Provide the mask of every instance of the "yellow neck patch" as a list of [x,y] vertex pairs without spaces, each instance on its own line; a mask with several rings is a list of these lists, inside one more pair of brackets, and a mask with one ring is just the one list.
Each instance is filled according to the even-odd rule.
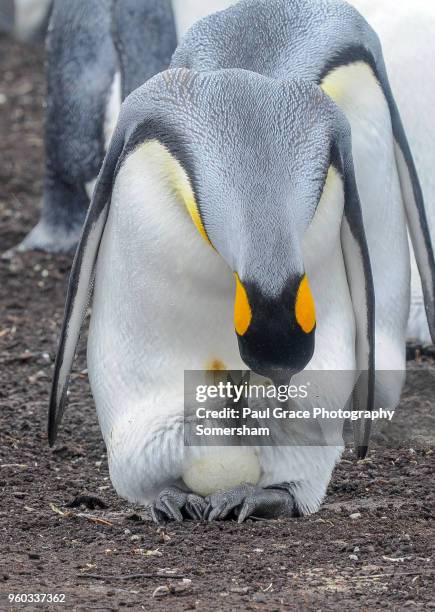
[[336,67],[330,73],[325,76],[320,85],[323,91],[334,101],[340,105],[350,93],[352,96],[352,88],[358,86],[363,90],[368,82],[372,82],[376,78],[371,67],[365,62],[361,60],[348,65]]
[[196,228],[205,241],[212,246],[202,221],[198,207],[192,191],[192,189],[190,193],[185,193],[183,197],[186,207],[193,221]]
[[190,180],[186,173],[177,161],[171,157],[172,165],[171,177],[172,179],[172,187],[177,194],[183,201],[188,211],[197,230],[205,241],[212,246],[202,221],[201,217]]
[[158,141],[151,141],[146,144],[148,152],[156,158],[161,166],[164,176],[166,176],[171,188],[178,198],[182,200],[197,230],[204,240],[211,246],[213,246],[208,236],[203,223],[201,217],[190,180],[184,169],[175,157]]
[[245,335],[248,330],[252,320],[252,312],[246,290],[239,278],[238,274],[235,272],[236,286],[235,306],[234,313],[235,328],[238,335],[241,336]]
[[307,334],[312,332],[316,324],[315,303],[306,274],[301,281],[297,294],[295,310],[295,314],[297,322],[303,331]]

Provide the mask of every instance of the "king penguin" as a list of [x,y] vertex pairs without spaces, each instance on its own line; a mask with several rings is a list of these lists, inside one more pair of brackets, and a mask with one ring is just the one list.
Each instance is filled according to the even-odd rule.
[[[321,395],[328,405],[344,407],[350,399],[362,415],[354,431],[358,457],[365,457],[370,437],[370,414],[375,406],[397,406],[405,373],[405,337],[409,306],[409,259],[407,225],[411,234],[424,287],[429,325],[434,330],[434,260],[424,205],[413,159],[386,73],[378,37],[358,12],[340,0],[243,0],[234,6],[201,20],[188,33],[175,53],[170,70],[154,77],[127,98],[100,175],[72,270],[50,404],[49,439],[53,445],[66,403],[68,383],[81,325],[92,286],[94,290],[88,345],[89,377],[107,450],[112,483],[120,495],[135,503],[150,504],[155,521],[205,517],[216,521],[235,514],[240,522],[251,516],[298,516],[315,512],[321,504],[334,467],[343,450],[340,421],[333,424],[338,435],[321,444],[310,444],[311,432],[304,422],[273,423],[270,444],[257,446],[235,439],[235,447],[184,446],[184,371],[210,369],[210,360],[222,370],[250,369],[257,375],[299,383],[319,371],[330,375]],[[393,385],[378,373],[396,371]]]

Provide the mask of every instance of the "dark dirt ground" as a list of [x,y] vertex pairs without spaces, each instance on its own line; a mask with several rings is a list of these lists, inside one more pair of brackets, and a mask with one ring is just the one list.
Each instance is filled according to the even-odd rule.
[[[110,485],[105,454],[87,382],[83,341],[71,387],[70,407],[56,449],[49,450],[46,438],[47,402],[70,258],[31,253],[0,264],[0,610],[36,609],[35,605],[8,604],[8,593],[65,593],[66,603],[58,606],[45,604],[38,609],[51,610],[187,609],[252,610],[321,610],[434,608],[432,547],[433,539],[433,420],[435,368],[429,361],[414,362],[402,403],[406,431],[412,424],[418,435],[395,450],[376,445],[366,461],[356,463],[349,452],[336,471],[322,510],[310,518],[264,522],[168,525],[164,530],[153,525],[144,511],[119,500]],[[0,124],[1,146],[0,177],[0,252],[14,246],[36,222],[43,164],[42,134],[43,66],[41,51],[0,39]],[[66,505],[83,492],[101,497],[109,507],[105,510],[68,509]],[[146,578],[120,579],[136,573],[152,575]]]

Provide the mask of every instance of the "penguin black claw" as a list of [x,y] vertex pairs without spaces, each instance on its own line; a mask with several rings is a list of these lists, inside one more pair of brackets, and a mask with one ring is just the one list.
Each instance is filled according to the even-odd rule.
[[179,522],[186,520],[195,520],[199,521],[203,519],[206,506],[205,500],[199,496],[182,490],[177,487],[173,486],[165,489],[157,496],[150,508],[152,518],[155,523],[159,525],[170,521]]
[[296,517],[300,516],[293,496],[288,488],[278,484],[276,488],[269,488],[265,489],[249,484],[243,484],[227,491],[220,491],[211,495],[206,498],[207,505],[205,517],[209,522],[231,518],[237,518],[238,522],[242,523],[250,517],[271,519],[281,517]]

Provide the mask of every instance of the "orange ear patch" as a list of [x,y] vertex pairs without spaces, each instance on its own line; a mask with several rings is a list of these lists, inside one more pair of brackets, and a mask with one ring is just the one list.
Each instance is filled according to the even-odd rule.
[[296,319],[299,325],[306,334],[312,333],[316,323],[315,304],[313,296],[310,288],[308,279],[305,274],[298,289],[296,300],[295,313]]
[[245,288],[239,278],[238,274],[235,272],[236,286],[235,306],[234,313],[235,328],[238,336],[243,336],[248,330],[252,320],[252,312],[247,293]]

